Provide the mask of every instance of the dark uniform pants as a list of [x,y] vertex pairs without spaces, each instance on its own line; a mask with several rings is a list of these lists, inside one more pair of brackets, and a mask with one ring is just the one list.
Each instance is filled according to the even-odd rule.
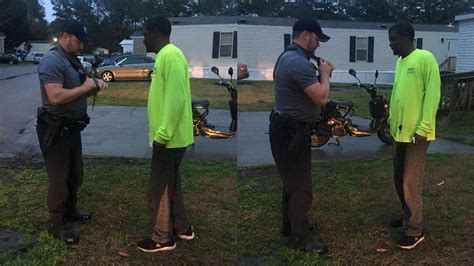
[[151,174],[149,182],[149,187],[148,208],[151,220],[153,226],[152,239],[159,243],[163,243],[173,239],[173,228],[175,232],[184,232],[188,226],[188,222],[186,214],[182,195],[181,180],[179,170],[180,165],[185,153],[186,148],[182,148],[168,149],[163,146],[154,144],[151,167]]
[[269,132],[271,148],[273,157],[280,175],[283,181],[282,202],[282,233],[291,234],[290,240],[290,244],[299,244],[307,240],[309,236],[308,213],[311,207],[312,201],[311,159],[310,134],[307,127],[303,124],[295,121],[290,125],[286,122],[281,121],[281,119],[276,118],[271,120],[270,125]]
[[83,181],[83,170],[82,149],[81,136],[80,131],[72,132],[66,136],[61,136],[56,140],[54,144],[48,147],[44,147],[41,143],[46,125],[38,120],[37,133],[41,150],[45,161],[48,177],[48,187],[47,204],[50,215],[49,226],[50,233],[58,233],[63,230],[65,225],[63,221],[63,217],[71,214],[76,211],[77,197],[77,193]]

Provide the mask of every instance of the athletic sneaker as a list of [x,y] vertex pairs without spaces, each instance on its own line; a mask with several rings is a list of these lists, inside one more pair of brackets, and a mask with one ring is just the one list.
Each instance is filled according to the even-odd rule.
[[138,248],[139,249],[144,252],[151,253],[157,252],[168,251],[172,250],[176,248],[176,244],[175,242],[171,240],[165,243],[159,243],[150,238],[146,238],[137,242]]
[[405,235],[400,241],[399,243],[399,247],[403,249],[412,249],[425,239],[424,233],[420,233],[422,234],[418,236],[409,236]]
[[179,239],[186,240],[193,240],[195,237],[194,229],[192,225],[190,225],[184,232],[176,234]]

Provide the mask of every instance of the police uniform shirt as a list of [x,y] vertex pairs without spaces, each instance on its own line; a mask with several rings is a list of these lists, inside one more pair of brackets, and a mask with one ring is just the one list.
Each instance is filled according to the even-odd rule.
[[287,113],[294,119],[309,123],[316,122],[321,112],[321,108],[312,102],[310,98],[305,94],[304,89],[315,83],[319,82],[317,76],[315,67],[311,63],[307,54],[300,46],[293,44],[281,55],[275,67],[275,77],[274,81],[275,97],[275,106],[277,110]]
[[66,52],[58,45],[51,49],[49,53],[40,61],[38,68],[38,73],[40,84],[42,100],[42,104],[45,109],[57,116],[70,119],[80,119],[85,115],[87,107],[87,98],[86,93],[82,95],[70,102],[63,104],[54,106],[50,103],[45,90],[45,84],[54,83],[62,84],[65,89],[71,89],[82,85],[81,78],[82,73],[81,70],[76,70],[69,61]]

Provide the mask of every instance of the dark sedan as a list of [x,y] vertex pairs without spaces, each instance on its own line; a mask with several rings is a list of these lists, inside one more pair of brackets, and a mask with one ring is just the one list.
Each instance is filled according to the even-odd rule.
[[19,63],[18,57],[12,54],[0,54],[0,63],[5,63],[10,64],[10,65]]
[[141,79],[150,80],[152,77],[154,65],[154,59],[146,56],[132,56],[132,55],[121,59],[120,61],[113,65],[102,66],[95,69],[94,73],[96,77],[108,82],[116,80],[134,80]]

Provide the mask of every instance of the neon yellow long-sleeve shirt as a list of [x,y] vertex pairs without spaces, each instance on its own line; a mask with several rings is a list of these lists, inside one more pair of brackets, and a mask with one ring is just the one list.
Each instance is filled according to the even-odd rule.
[[182,51],[173,44],[168,44],[161,49],[156,56],[151,84],[148,97],[148,106],[149,142],[151,146],[154,141],[166,145],[167,148],[179,148],[186,147],[192,144],[194,140],[192,118],[192,105],[188,67],[188,63]]
[[432,53],[426,50],[416,49],[404,58],[398,58],[396,65],[395,79],[390,101],[390,109],[389,122],[392,135],[397,142],[411,142],[412,138],[415,134],[426,137],[429,142],[435,139],[435,131],[436,115],[440,99],[440,74],[438,65],[436,60]]

